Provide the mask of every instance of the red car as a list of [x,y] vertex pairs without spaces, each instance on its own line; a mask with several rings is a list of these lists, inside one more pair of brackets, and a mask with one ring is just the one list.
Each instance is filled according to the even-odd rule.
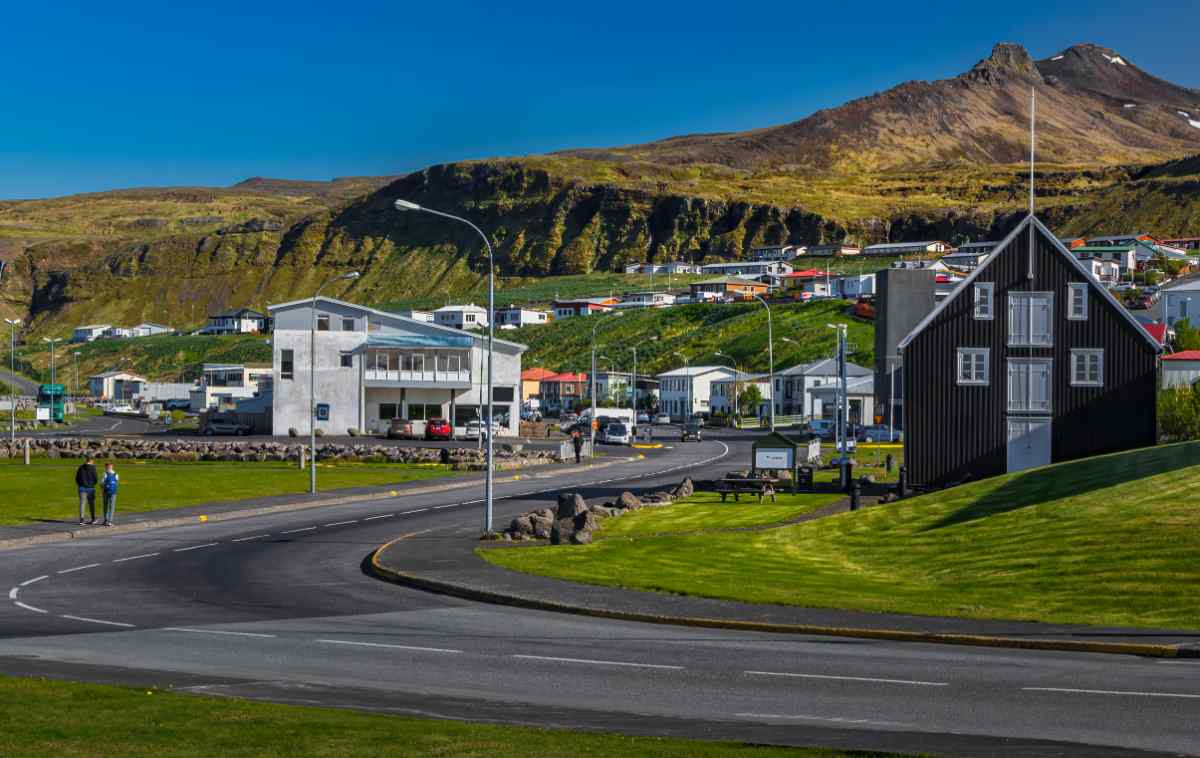
[[446,419],[438,418],[427,420],[424,435],[426,440],[452,440],[452,427]]

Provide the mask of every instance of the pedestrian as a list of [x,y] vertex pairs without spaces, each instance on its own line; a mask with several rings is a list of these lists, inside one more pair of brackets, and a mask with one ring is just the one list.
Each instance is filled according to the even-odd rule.
[[578,465],[581,461],[581,452],[583,445],[583,441],[582,436],[578,428],[572,429],[572,444],[574,451],[575,461]]
[[[75,480],[79,497],[79,524],[83,525],[86,523],[95,524],[95,489],[98,479],[93,457],[89,455],[81,466],[76,471]],[[85,522],[85,504],[90,512],[90,521]]]
[[102,484],[104,518],[103,526],[112,527],[119,484],[119,478],[112,463],[107,463]]

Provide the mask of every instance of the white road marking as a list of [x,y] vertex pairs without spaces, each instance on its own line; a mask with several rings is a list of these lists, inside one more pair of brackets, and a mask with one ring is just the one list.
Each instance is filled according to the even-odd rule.
[[347,521],[334,522],[325,524],[326,527],[333,527],[337,526],[354,524],[359,522],[356,520],[349,520]]
[[261,534],[257,535],[234,539],[230,542],[238,543],[252,540],[259,539],[270,536],[270,534]]
[[841,717],[825,717],[813,715],[797,714],[773,714],[740,712],[733,714],[738,717],[766,719],[789,720],[811,720],[827,722],[851,724],[864,724],[898,726],[905,725],[904,722],[882,721],[863,719],[853,719]]
[[211,543],[206,543],[204,544],[174,549],[173,552],[183,552],[215,546],[220,544],[216,542]]
[[65,574],[86,569],[99,566],[99,562],[90,564],[79,566],[64,570],[61,570],[56,573],[60,574]]
[[1052,692],[1072,694],[1086,694],[1120,696],[1149,697],[1195,699],[1200,699],[1200,694],[1133,691],[1124,691],[1044,687],[1023,687],[1022,691]]
[[421,652],[448,653],[462,653],[463,650],[403,645],[355,641],[350,641],[327,639],[318,639],[317,642],[322,643],[339,645],[358,646],[377,648],[396,649]]
[[153,553],[143,554],[114,559],[112,563],[119,563],[134,560],[158,556],[161,553],[155,552]]
[[630,662],[572,658],[514,654],[510,656],[518,659],[539,660],[555,662],[580,663],[584,664],[647,668],[669,670],[684,670],[682,666]]
[[748,675],[784,677],[808,679],[854,681],[859,682],[924,686],[950,686],[945,682],[937,682],[866,677],[796,673],[784,672],[754,671],[744,671]]
[[364,521],[367,521],[392,517],[396,514],[384,514],[365,518]]
[[271,634],[242,632],[210,629],[195,628],[175,627],[166,627],[162,631],[168,631],[235,636],[259,638],[274,638],[278,635]]
[[288,534],[312,531],[316,529],[316,526],[310,526],[312,527],[301,528],[281,531],[280,534]]
[[404,512],[402,515],[407,515],[411,514],[425,512],[431,509],[427,507],[425,508],[416,509]]
[[134,628],[135,625],[122,622],[117,622],[63,614],[60,617],[68,619],[84,622],[128,628]]
[[16,601],[15,604],[27,610],[39,613],[49,613],[46,610],[29,605],[20,601]]
[[16,600],[19,592],[19,587],[14,587],[9,590],[8,596],[10,600]]
[[48,575],[43,575],[25,581],[20,584],[21,588],[43,580],[48,578]]

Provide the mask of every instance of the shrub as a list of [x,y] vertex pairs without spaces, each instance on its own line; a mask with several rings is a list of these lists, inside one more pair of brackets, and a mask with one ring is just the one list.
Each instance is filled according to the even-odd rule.
[[347,429],[347,434],[352,437],[356,437],[359,436],[359,431],[356,427]]
[[292,438],[298,437],[298,432],[296,428],[293,427],[288,429],[288,436]]

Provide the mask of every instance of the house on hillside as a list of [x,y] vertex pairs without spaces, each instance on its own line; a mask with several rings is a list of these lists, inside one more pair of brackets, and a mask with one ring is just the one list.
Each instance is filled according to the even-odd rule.
[[71,342],[76,343],[84,343],[93,341],[102,337],[107,329],[111,328],[111,324],[96,324],[75,327],[72,334]]
[[138,337],[153,336],[163,334],[171,334],[174,330],[169,326],[160,324],[153,322],[144,322],[130,328],[131,336]]
[[806,247],[802,245],[774,245],[752,248],[749,256],[751,260],[760,262],[773,261],[789,261],[806,253]]
[[755,295],[764,296],[769,292],[769,285],[756,280],[738,277],[720,277],[690,284],[690,289],[692,302],[701,302],[707,299],[740,300],[751,298]]
[[1189,251],[1200,251],[1200,237],[1178,237],[1176,238],[1167,238],[1159,240],[1161,244]]
[[1070,252],[1082,261],[1092,259],[1116,264],[1120,276],[1128,276],[1130,272],[1136,270],[1137,266],[1136,244],[1120,245],[1089,245],[1073,248]]
[[676,301],[676,296],[668,292],[638,292],[625,294],[622,299],[615,307],[619,309],[638,308],[661,308],[674,305]]
[[805,254],[808,257],[854,256],[862,254],[862,248],[856,245],[845,243],[835,243],[831,244],[812,245],[808,246]]
[[1131,245],[1139,241],[1145,241],[1153,243],[1159,242],[1152,236],[1143,232],[1136,232],[1134,233],[1129,233],[1102,235],[1091,237],[1086,240],[1087,245],[1098,246],[1120,246]]
[[447,305],[433,311],[434,323],[440,326],[462,330],[467,329],[484,329],[488,327],[488,309],[472,303],[461,305]]
[[1029,214],[990,255],[899,343],[904,375],[905,459],[910,481],[925,486],[993,476],[1051,463],[1155,444],[1156,436],[1157,359],[1161,346],[1038,219]]
[[427,311],[410,309],[396,311],[396,315],[406,318],[426,323],[434,323],[434,315],[432,311]]
[[867,246],[862,250],[862,254],[868,256],[908,256],[941,255],[949,251],[950,245],[942,241],[933,240],[933,241],[879,243]]
[[599,297],[597,298],[587,298],[556,300],[551,304],[555,320],[582,316],[598,315],[612,311],[619,301],[616,297]]
[[248,308],[238,308],[224,311],[208,316],[207,323],[200,331],[201,334],[221,335],[263,333],[269,331],[269,320],[266,315]]
[[762,261],[738,261],[701,265],[700,274],[728,277],[732,276],[751,277],[758,277],[771,274],[784,275],[792,272],[793,267],[786,262],[775,260],[766,260]]
[[532,325],[540,325],[548,323],[550,319],[549,312],[540,310],[519,307],[514,305],[496,310],[496,317],[497,325],[501,328],[517,328]]

